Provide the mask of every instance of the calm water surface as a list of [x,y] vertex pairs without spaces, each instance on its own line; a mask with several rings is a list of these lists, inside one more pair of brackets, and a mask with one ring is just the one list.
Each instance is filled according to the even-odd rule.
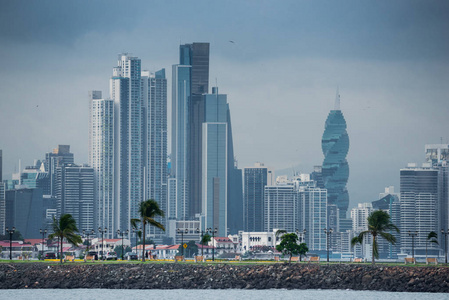
[[66,300],[85,299],[144,299],[179,300],[188,299],[211,300],[236,299],[248,299],[252,300],[261,299],[267,300],[271,299],[286,300],[292,299],[345,300],[351,299],[368,300],[405,299],[410,300],[414,299],[425,300],[449,299],[449,294],[437,293],[406,293],[367,291],[337,290],[285,290],[281,289],[275,290],[199,290],[131,290],[118,289],[114,290],[102,289],[74,289],[70,290],[66,289],[43,289],[39,290],[4,290],[0,291],[0,299],[4,299],[17,300],[24,299],[28,300],[33,299],[62,299]]

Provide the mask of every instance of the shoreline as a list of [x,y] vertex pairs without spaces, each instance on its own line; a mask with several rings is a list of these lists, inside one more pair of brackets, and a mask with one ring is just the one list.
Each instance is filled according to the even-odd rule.
[[62,265],[41,263],[1,263],[0,268],[0,289],[97,289],[220,289],[293,289],[304,290],[309,289],[366,290],[396,292],[430,292],[449,293],[449,268],[436,266],[424,267],[342,264],[329,265],[303,264],[294,263],[290,264],[281,263],[273,264],[192,264],[176,263],[154,264],[150,263],[142,264],[79,264],[67,263]]

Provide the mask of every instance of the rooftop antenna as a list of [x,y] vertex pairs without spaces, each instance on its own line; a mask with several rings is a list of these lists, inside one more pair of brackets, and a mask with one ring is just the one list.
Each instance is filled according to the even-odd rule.
[[340,110],[340,99],[339,88],[337,85],[336,97],[335,99],[334,110]]
[[443,144],[443,137],[440,137],[440,144]]

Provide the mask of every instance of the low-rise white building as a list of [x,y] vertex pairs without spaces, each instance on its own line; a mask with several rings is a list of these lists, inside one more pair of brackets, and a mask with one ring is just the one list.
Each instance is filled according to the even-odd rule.
[[214,237],[209,243],[210,246],[215,247],[215,253],[216,255],[220,255],[224,253],[234,253],[238,252],[238,243],[239,242],[235,243],[228,237]]
[[[106,239],[102,240],[98,238],[95,238],[91,239],[91,246],[89,247],[91,251],[95,251],[98,253],[103,250],[106,252],[111,251],[115,251],[113,250],[117,247],[122,247],[122,239]],[[129,239],[123,239],[123,248],[130,247],[131,244]]]

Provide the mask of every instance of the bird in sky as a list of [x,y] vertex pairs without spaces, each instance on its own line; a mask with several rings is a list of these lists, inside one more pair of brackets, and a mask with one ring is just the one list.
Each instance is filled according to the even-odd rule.
[[231,40],[228,42],[235,44],[235,42]]

